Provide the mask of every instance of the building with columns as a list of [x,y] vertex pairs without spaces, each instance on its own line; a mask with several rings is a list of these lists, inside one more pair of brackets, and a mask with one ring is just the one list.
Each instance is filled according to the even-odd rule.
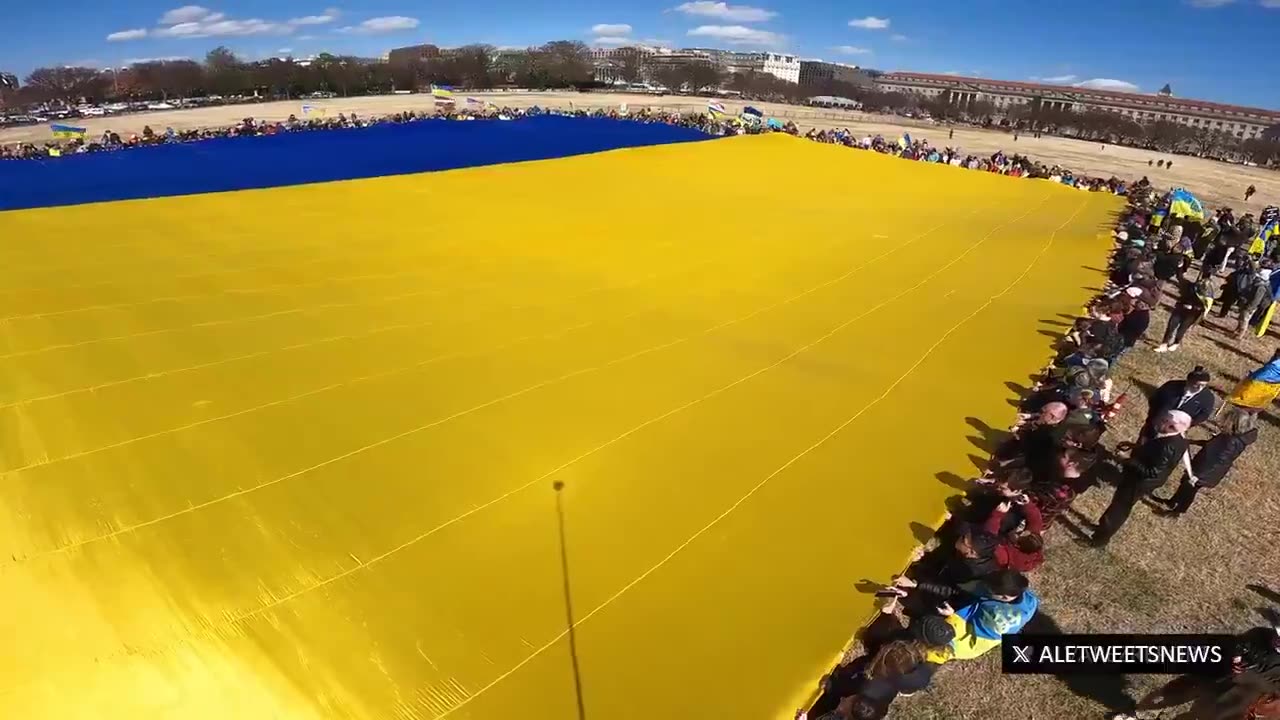
[[884,74],[875,81],[879,89],[925,99],[943,98],[958,105],[979,101],[991,102],[1000,114],[1020,106],[1076,111],[1090,110],[1116,113],[1139,123],[1166,121],[1197,129],[1221,131],[1242,139],[1256,138],[1269,127],[1280,123],[1280,111],[1230,105],[1175,97],[1167,84],[1157,95],[1038,83],[1006,81],[958,76],[903,72]]

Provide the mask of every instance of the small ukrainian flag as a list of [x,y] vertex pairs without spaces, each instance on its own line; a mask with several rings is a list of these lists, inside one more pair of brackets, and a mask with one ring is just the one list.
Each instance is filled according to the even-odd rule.
[[88,131],[84,128],[58,124],[52,124],[50,128],[55,139],[83,139],[86,135]]
[[443,86],[431,85],[431,91],[434,96],[438,98],[452,98],[453,94],[453,89],[448,86]]

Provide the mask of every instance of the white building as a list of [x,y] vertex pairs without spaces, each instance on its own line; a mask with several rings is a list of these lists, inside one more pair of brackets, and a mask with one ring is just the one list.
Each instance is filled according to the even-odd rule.
[[1145,94],[1039,83],[1019,82],[908,72],[893,72],[878,78],[875,84],[883,90],[901,93],[922,99],[944,98],[959,105],[975,101],[990,101],[1000,114],[1021,106],[1077,111],[1093,110],[1114,113],[1140,123],[1167,121],[1197,130],[1221,131],[1241,139],[1255,139],[1271,126],[1280,123],[1280,111],[1246,107],[1173,97],[1167,85],[1159,94]]
[[797,56],[774,53],[764,53],[761,71],[788,82],[798,83],[800,74],[800,60]]

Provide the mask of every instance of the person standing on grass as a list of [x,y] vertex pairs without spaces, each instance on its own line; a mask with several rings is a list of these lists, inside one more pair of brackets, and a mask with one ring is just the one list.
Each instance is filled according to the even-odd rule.
[[1151,308],[1145,295],[1136,299],[1132,310],[1127,313],[1117,326],[1119,334],[1123,341],[1123,345],[1119,352],[1109,361],[1113,365],[1125,353],[1135,347],[1149,329]]
[[1155,424],[1168,412],[1174,410],[1180,410],[1190,415],[1192,427],[1198,426],[1213,416],[1216,408],[1216,399],[1209,387],[1211,376],[1203,366],[1196,366],[1187,376],[1186,380],[1175,380],[1163,383],[1149,399],[1149,411],[1139,435],[1139,443],[1154,435]]
[[1133,711],[1113,716],[1113,720],[1138,720],[1137,712],[1174,707],[1190,702],[1192,707],[1176,716],[1176,720],[1275,720],[1280,717],[1280,626],[1254,628],[1238,636],[1236,644],[1237,654],[1233,657],[1230,670],[1221,674],[1180,676],[1147,695],[1135,704]]
[[1159,353],[1176,351],[1192,326],[1200,322],[1209,310],[1212,302],[1209,296],[1208,282],[1204,280],[1196,282],[1184,279],[1180,281],[1179,297],[1170,312],[1162,342],[1154,351]]
[[1184,475],[1175,494],[1168,498],[1152,498],[1157,502],[1165,506],[1169,515],[1176,516],[1181,515],[1187,511],[1201,489],[1217,487],[1230,471],[1234,463],[1257,439],[1256,414],[1236,412],[1227,430],[1218,433],[1208,440],[1188,442],[1202,447],[1190,461],[1190,474]]
[[1251,260],[1229,275],[1223,285],[1221,294],[1217,302],[1218,308],[1218,316],[1223,319],[1229,316],[1230,311],[1243,304],[1250,298],[1257,272]]
[[1168,479],[1187,451],[1188,445],[1185,434],[1192,424],[1191,416],[1180,410],[1173,410],[1166,413],[1157,424],[1155,436],[1136,446],[1126,461],[1112,500],[1100,518],[1091,541],[1093,547],[1104,548],[1128,519],[1133,508],[1141,497],[1161,487]]
[[1264,310],[1273,300],[1270,278],[1273,271],[1268,267],[1263,267],[1256,270],[1252,283],[1246,295],[1242,297],[1239,306],[1239,314],[1234,334],[1236,338],[1242,338],[1247,328],[1254,324]]

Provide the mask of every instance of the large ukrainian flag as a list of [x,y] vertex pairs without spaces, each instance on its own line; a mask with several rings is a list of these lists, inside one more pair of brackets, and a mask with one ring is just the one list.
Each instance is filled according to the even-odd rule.
[[[790,718],[872,606],[851,584],[896,573],[915,544],[911,526],[936,522],[952,489],[935,477],[969,472],[971,422],[1000,427],[1013,419],[1003,381],[1035,370],[1050,351],[1036,320],[1079,309],[1111,242],[1095,229],[1119,206],[1116,197],[878,156],[775,134],[706,141],[695,131],[658,124],[548,117],[509,122],[426,122],[177,144],[35,162],[0,162],[0,424],[0,639],[0,717],[39,720],[564,720],[577,717],[574,666],[580,670],[586,715],[591,719]],[[951,369],[998,343],[1000,350],[957,385]],[[707,183],[708,175],[759,179],[762,167],[781,180]],[[904,334],[903,317],[930,319]]]

